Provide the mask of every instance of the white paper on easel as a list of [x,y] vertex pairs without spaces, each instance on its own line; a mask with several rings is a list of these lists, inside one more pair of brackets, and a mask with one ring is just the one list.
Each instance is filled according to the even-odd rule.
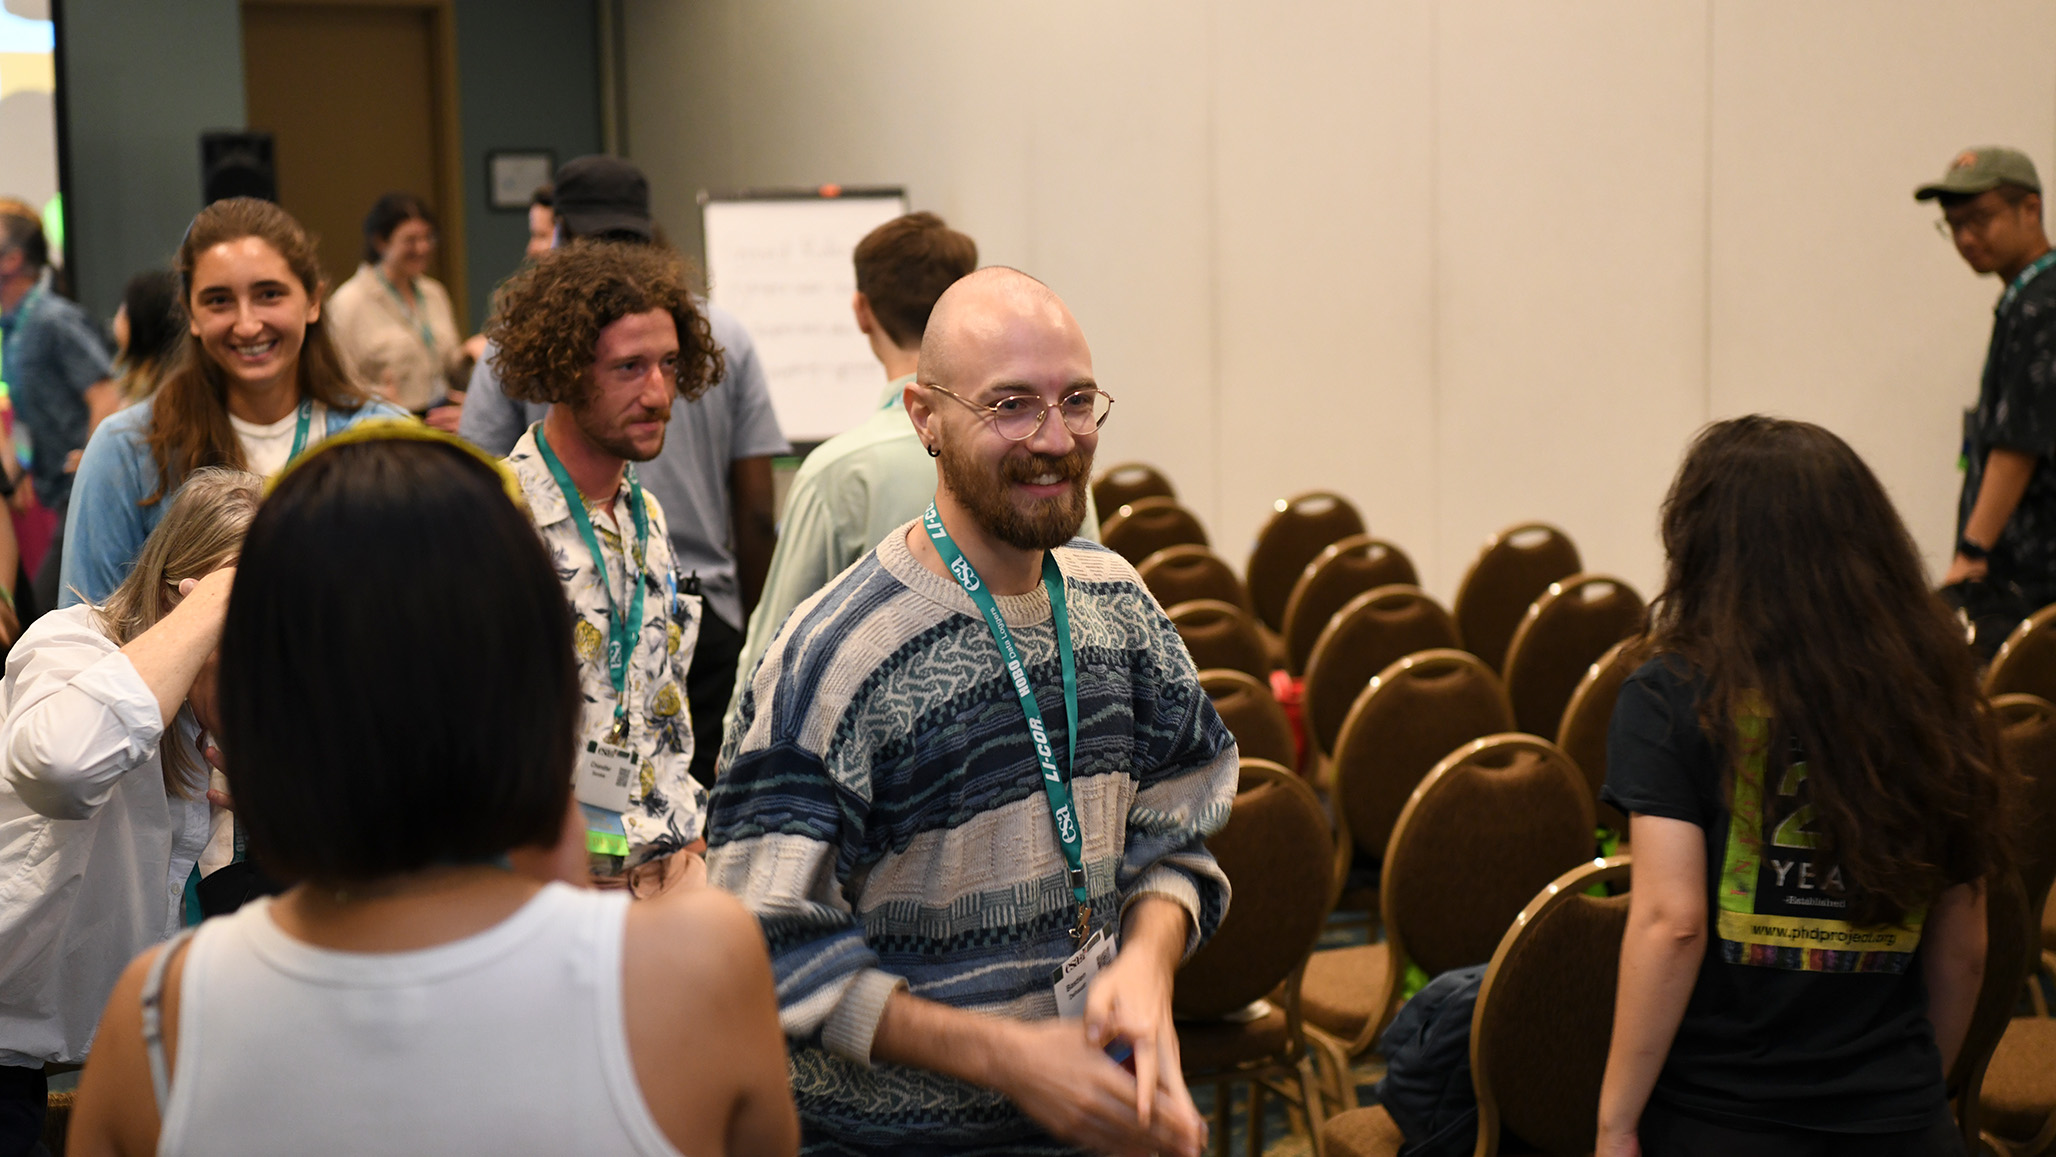
[[702,205],[710,301],[733,313],[752,336],[782,431],[793,442],[819,441],[856,426],[873,410],[884,378],[866,340],[856,327],[851,306],[855,285],[852,257],[856,244],[875,227],[907,212],[903,194],[710,199]]

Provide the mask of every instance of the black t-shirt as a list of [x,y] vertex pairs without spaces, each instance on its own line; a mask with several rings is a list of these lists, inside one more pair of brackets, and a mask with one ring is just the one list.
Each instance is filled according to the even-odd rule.
[[[1623,686],[1612,718],[1604,799],[1621,810],[1693,823],[1705,832],[1709,899],[1707,948],[1688,1006],[1653,1095],[1678,1110],[1719,1121],[1851,1133],[1902,1131],[1923,1127],[1947,1108],[1942,1074],[1917,953],[1923,912],[1908,913],[1904,926],[1884,929],[1851,928],[1837,866],[1813,854],[1802,758],[1769,759],[1760,721],[1712,742],[1698,723],[1699,682],[1684,662],[1661,657],[1642,666]],[[1724,773],[1737,750],[1732,786],[1724,791]],[[1735,814],[1759,816],[1755,825],[1733,824]]]
[[1965,435],[1966,474],[1959,501],[1957,535],[1962,536],[1980,489],[1991,449],[2003,448],[2033,456],[2034,469],[2020,501],[1993,547],[1991,569],[1996,577],[2017,582],[2034,608],[2056,600],[2056,267],[2039,271],[1997,308],[1976,406],[1967,416]]

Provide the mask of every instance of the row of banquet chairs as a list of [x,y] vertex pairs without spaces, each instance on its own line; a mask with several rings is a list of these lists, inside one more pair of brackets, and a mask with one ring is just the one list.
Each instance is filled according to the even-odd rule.
[[[1628,855],[1597,862],[1595,828],[1623,830],[1624,819],[1597,802],[1612,703],[1628,671],[1621,641],[1641,620],[1642,600],[1622,581],[1582,574],[1574,546],[1554,527],[1520,526],[1487,542],[1451,615],[1419,591],[1403,551],[1363,533],[1362,517],[1340,495],[1318,494],[1278,502],[1242,581],[1206,548],[1203,530],[1148,467],[1117,467],[1095,483],[1108,545],[1137,559],[1146,583],[1170,609],[1244,755],[1243,785],[1227,828],[1210,842],[1243,902],[1178,981],[1180,1031],[1188,1079],[1216,1085],[1216,1142],[1228,1138],[1228,1084],[1248,1082],[1252,1153],[1259,1142],[1265,1092],[1284,1097],[1318,1153],[1397,1153],[1403,1137],[1381,1108],[1357,1109],[1350,1063],[1370,1051],[1397,1008],[1410,965],[1429,974],[1492,961],[1477,1013],[1472,1056],[1486,1153],[1495,1149],[1498,1123],[1544,1152],[1588,1152],[1612,1009],[1613,978],[1626,897],[1584,897],[1593,883],[1626,889]],[[2041,945],[2028,912],[2043,909],[2056,868],[2054,844],[2012,897],[1995,900],[1988,982],[1970,1047],[1950,1082],[1973,1137],[1981,1125],[2031,1151],[2056,1130],[2049,1084],[2056,1071],[2056,1020],[2009,1029],[2007,1021]],[[1994,695],[2025,683],[2056,699],[2056,607],[2016,631],[1986,678]],[[2056,707],[2017,693],[1997,703],[2015,763],[2038,772],[2056,765]],[[1369,910],[1386,930],[1381,943],[1313,952],[1336,910]],[[1157,493],[1124,496],[1103,488],[1140,471]],[[1275,686],[1301,693],[1304,734],[1273,695]],[[1182,540],[1137,541],[1135,527],[1176,523]],[[2056,777],[2041,776],[2040,816],[2056,815]],[[1289,587],[1276,579],[1278,556],[1306,555]],[[1349,888],[1351,867],[1375,863],[1376,884]]]

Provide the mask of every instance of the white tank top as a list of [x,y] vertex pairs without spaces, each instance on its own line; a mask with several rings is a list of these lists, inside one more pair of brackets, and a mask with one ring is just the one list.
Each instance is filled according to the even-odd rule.
[[621,947],[629,896],[550,884],[503,922],[475,936],[426,950],[389,954],[348,953],[316,948],[284,934],[262,899],[200,927],[185,957],[173,1076],[158,1149],[160,1155],[561,1153],[677,1155],[644,1103],[629,1057],[623,1020]]

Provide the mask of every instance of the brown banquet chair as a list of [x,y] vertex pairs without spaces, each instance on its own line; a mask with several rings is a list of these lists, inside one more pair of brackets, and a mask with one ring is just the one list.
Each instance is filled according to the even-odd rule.
[[1529,609],[1507,648],[1503,671],[1519,728],[1534,734],[1557,734],[1569,699],[1592,664],[1642,624],[1644,600],[1625,581],[1606,575],[1578,575],[1551,584]]
[[1222,668],[1242,671],[1260,680],[1267,678],[1270,669],[1268,651],[1252,620],[1241,607],[1217,600],[1190,600],[1171,607],[1166,612],[1199,670]]
[[[1619,956],[1628,918],[1628,895],[1603,895],[1610,885],[1629,884],[1632,865],[1622,857],[1577,865],[1550,883],[1519,913],[1494,952],[1474,1007],[1470,1043],[1472,1081],[1478,1104],[1476,1155],[1491,1157],[1501,1152],[1501,1126],[1522,1144],[1513,1151],[1582,1157],[1596,1144],[1597,1107],[1612,1027]],[[1324,1130],[1327,1152],[1335,1157],[1396,1157],[1403,1139],[1387,1111],[1375,1106],[1339,1115]]]
[[1327,909],[1324,885],[1331,849],[1326,815],[1311,788],[1279,764],[1245,759],[1227,825],[1207,842],[1236,896],[1212,939],[1178,969],[1173,1007],[1186,1082],[1215,1086],[1215,1145],[1226,1151],[1232,1084],[1251,1083],[1248,1129],[1261,1137],[1265,1087],[1280,1087],[1305,1112],[1317,1155],[1322,1105],[1300,1012],[1299,979],[1323,927]]
[[1360,512],[1344,496],[1324,491],[1313,491],[1275,502],[1273,512],[1259,531],[1245,574],[1254,610],[1260,622],[1273,631],[1282,631],[1290,595],[1306,565],[1331,543],[1367,530]]
[[1248,595],[1241,579],[1227,562],[1216,555],[1208,547],[1192,544],[1178,544],[1154,552],[1137,565],[1137,571],[1145,586],[1161,606],[1168,607],[1195,599],[1215,599],[1248,608]]
[[1117,508],[1101,527],[1101,542],[1133,564],[1140,563],[1156,552],[1171,546],[1186,544],[1206,546],[1209,540],[1196,515],[1170,498],[1152,497],[1140,499]]
[[1236,741],[1239,753],[1245,764],[1252,759],[1268,760],[1289,768],[1297,764],[1297,752],[1290,720],[1265,682],[1244,671],[1229,669],[1203,669],[1198,673],[1201,685]]
[[[1555,740],[1584,774],[1596,800],[1604,783],[1607,770],[1607,742],[1613,710],[1623,683],[1633,673],[1628,652],[1631,641],[1624,640],[1616,644],[1590,666],[1577,685],[1563,713]],[[1627,832],[1626,818],[1609,804],[1597,804],[1598,823],[1615,831],[1625,840]]]
[[1347,713],[1373,677],[1399,659],[1419,651],[1458,647],[1458,634],[1449,613],[1418,587],[1397,584],[1381,587],[1355,597],[1330,619],[1309,656],[1302,694],[1302,709],[1307,733],[1318,753],[1329,755]]
[[2018,625],[2007,637],[1987,668],[1983,686],[1986,696],[1993,698],[2010,693],[2030,693],[2056,704],[2056,604],[2037,611]]
[[1579,551],[1564,532],[1543,522],[1513,526],[1491,537],[1465,575],[1454,602],[1454,614],[1466,648],[1503,673],[1506,649],[1530,605],[1547,590],[1549,584],[1581,571]]
[[1132,462],[1113,466],[1100,473],[1090,486],[1096,510],[1111,512],[1141,499],[1152,497],[1176,498],[1175,489],[1167,478],[1153,466]]
[[1313,646],[1332,616],[1357,595],[1384,585],[1418,585],[1417,571],[1408,556],[1395,545],[1366,535],[1353,535],[1326,546],[1304,569],[1295,586],[1285,608],[1282,630],[1290,671],[1301,675]]
[[1488,961],[1505,932],[1527,901],[1559,874],[1591,856],[1593,819],[1591,799],[1580,774],[1554,744],[1531,735],[1507,734],[1481,738],[1447,755],[1411,794],[1386,846],[1380,883],[1380,906],[1387,937],[1383,942],[1316,952],[1309,962],[1302,987],[1304,1010],[1316,1044],[1329,1054],[1333,1073],[1347,1073],[1348,1060],[1368,1050],[1394,1013],[1407,964],[1417,964],[1430,975]]

